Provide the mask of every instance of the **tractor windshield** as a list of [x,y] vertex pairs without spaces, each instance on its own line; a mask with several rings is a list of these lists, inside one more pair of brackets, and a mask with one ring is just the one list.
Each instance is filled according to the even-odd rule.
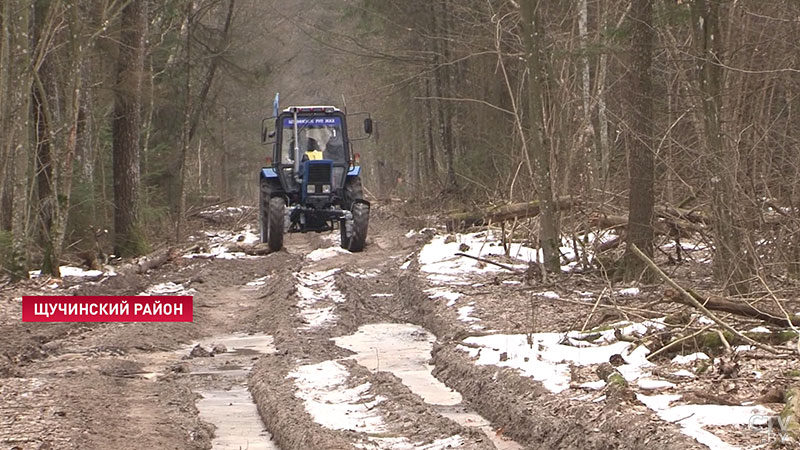
[[[340,117],[334,116],[312,116],[310,117],[297,117],[298,135],[300,152],[303,159],[325,159],[332,160],[336,163],[348,163],[344,145],[344,138],[342,132],[342,121]],[[288,117],[283,119],[281,145],[281,159],[284,164],[291,163],[294,155],[294,118]]]

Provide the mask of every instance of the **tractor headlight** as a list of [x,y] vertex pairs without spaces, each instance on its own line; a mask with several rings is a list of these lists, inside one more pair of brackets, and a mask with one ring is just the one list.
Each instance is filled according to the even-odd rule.
[[331,186],[326,184],[322,186],[322,192],[326,194],[330,193],[331,191]]
[[316,188],[315,185],[313,185],[309,184],[308,186],[307,184],[307,192],[308,194],[312,194],[316,192]]

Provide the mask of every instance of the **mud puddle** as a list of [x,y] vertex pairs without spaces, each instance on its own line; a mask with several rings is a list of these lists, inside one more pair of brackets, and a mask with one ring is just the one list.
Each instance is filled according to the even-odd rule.
[[197,392],[204,397],[197,401],[197,407],[200,412],[200,418],[205,421],[216,425],[215,436],[212,441],[212,448],[222,450],[237,450],[241,449],[256,450],[275,450],[279,448],[272,442],[271,436],[264,428],[250,394],[246,387],[227,390],[204,390]]
[[145,378],[154,380],[168,371],[180,373],[190,378],[193,391],[202,397],[196,403],[201,419],[216,426],[211,447],[216,450],[279,450],[269,433],[265,429],[247,386],[247,376],[259,356],[276,352],[270,335],[236,333],[205,338],[193,344],[172,352],[166,352],[154,355],[155,361],[147,368],[153,372],[143,374]]
[[517,450],[523,448],[519,444],[498,435],[486,419],[462,405],[462,396],[442,383],[431,374],[434,366],[429,363],[431,351],[436,337],[423,328],[412,324],[399,324],[384,323],[361,326],[353,335],[333,338],[337,346],[356,352],[352,357],[361,365],[372,371],[385,371],[394,374],[413,392],[420,396],[425,402],[434,406],[440,414],[463,426],[481,429],[498,450]]

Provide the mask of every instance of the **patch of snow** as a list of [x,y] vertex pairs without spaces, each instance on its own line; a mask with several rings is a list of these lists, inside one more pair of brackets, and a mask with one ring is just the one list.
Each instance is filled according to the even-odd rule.
[[359,278],[363,279],[377,277],[380,273],[380,271],[373,269],[368,271],[364,271],[364,270],[360,268],[358,272],[346,272],[346,276],[347,275],[354,278]]
[[[99,270],[87,270],[77,267],[64,265],[59,267],[61,277],[97,277],[101,276],[105,273]],[[41,270],[35,270],[33,271],[29,271],[29,278],[37,278],[41,276]],[[112,274],[106,274],[110,276]]]
[[678,355],[673,358],[672,361],[675,364],[683,365],[698,361],[699,360],[706,360],[711,359],[705,353],[700,352],[687,355]]
[[638,296],[640,293],[640,289],[637,287],[632,287],[628,288],[622,289],[618,291],[618,294],[622,296]]
[[458,309],[459,319],[464,322],[475,322],[481,319],[469,316],[474,310],[474,306],[469,306],[465,306]]
[[305,409],[317,423],[334,430],[350,430],[368,433],[380,433],[386,431],[386,427],[377,411],[372,409],[385,399],[378,397],[368,397],[367,392],[370,388],[370,383],[365,383],[351,388],[345,387],[349,374],[347,368],[334,361],[326,361],[321,363],[300,366],[288,374],[287,378],[294,378],[297,389],[295,396],[304,401]]
[[[437,236],[420,251],[418,258],[420,265],[420,270],[425,273],[451,277],[462,274],[492,272],[502,270],[500,267],[480,262],[474,259],[454,255],[459,252],[478,257],[483,257],[491,255],[505,255],[503,247],[496,244],[496,240],[492,238],[491,233],[473,233],[471,234],[456,234],[449,243],[446,236]],[[510,255],[514,258],[526,263],[535,258],[538,251],[519,244],[511,244]],[[437,278],[437,280],[447,282],[452,280]],[[462,251],[462,245],[468,246],[466,250]]]
[[535,295],[550,299],[560,299],[560,295],[553,291],[544,291],[546,292],[537,293],[533,294]]
[[345,296],[336,288],[335,275],[340,269],[332,269],[327,271],[311,272],[299,272],[294,275],[298,282],[296,288],[299,298],[297,305],[300,309],[299,315],[308,323],[306,329],[335,323],[336,319],[333,306],[321,307],[313,307],[317,302],[328,301],[339,304],[347,300]]
[[256,279],[252,281],[246,283],[246,286],[261,286],[266,284],[266,281],[271,277],[269,276],[265,276]]
[[704,429],[704,426],[720,426],[749,425],[755,416],[773,416],[774,412],[762,406],[735,406],[713,405],[685,405],[669,406],[671,402],[679,399],[681,395],[660,395],[650,396],[637,394],[637,398],[651,409],[655,411],[663,421],[680,424],[682,433],[693,438],[713,450],[730,450],[739,448],[728,444],[714,434]]
[[400,268],[402,270],[407,270],[409,267],[411,263],[411,261],[407,261],[401,265]]
[[[519,369],[523,374],[543,383],[546,388],[556,393],[569,389],[570,379],[570,364],[581,366],[606,363],[612,355],[626,353],[633,345],[629,342],[616,342],[609,345],[596,345],[592,343],[585,347],[577,347],[561,344],[565,333],[536,333],[531,336],[532,345],[528,343],[528,335],[523,334],[511,335],[501,334],[468,338],[463,341],[473,347],[461,346],[457,348],[468,353],[482,365],[495,365]],[[649,352],[646,347],[640,346],[625,357],[627,364],[617,368],[626,379],[631,381],[636,379],[642,375],[642,368],[653,365],[644,358]],[[501,362],[501,356],[505,352],[505,360]]]
[[335,307],[324,307],[322,308],[308,308],[301,310],[300,314],[307,324],[304,328],[307,329],[319,327],[329,324],[334,324],[337,318],[333,312]]
[[688,378],[692,379],[696,378],[695,374],[685,369],[681,369],[672,373],[673,376]]
[[658,390],[671,389],[677,386],[675,384],[664,380],[660,380],[648,378],[642,378],[637,381],[638,387],[643,390]]
[[599,381],[586,382],[579,385],[580,388],[591,390],[601,390],[606,386],[606,382],[601,380],[597,380]]
[[340,247],[334,246],[315,250],[306,255],[306,259],[313,261],[318,261],[329,258],[334,257],[340,254],[349,254],[350,252]]
[[197,291],[191,288],[187,289],[181,284],[177,284],[173,282],[167,282],[155,285],[148,288],[139,295],[191,295]]
[[373,297],[393,297],[393,294],[389,293],[376,293],[371,295]]
[[755,333],[771,333],[771,331],[767,328],[763,326],[759,326],[751,329],[748,331]]
[[502,283],[502,284],[507,285],[518,285],[523,283],[521,281],[513,280],[504,280]]
[[451,292],[453,291],[439,290],[434,288],[426,290],[426,293],[432,294],[428,297],[431,299],[442,298],[448,299],[447,305],[448,307],[453,306],[456,302],[462,295],[461,293]]
[[405,234],[406,239],[407,238],[411,238],[415,236],[417,234],[415,230],[410,230],[409,232]]
[[184,258],[193,258],[198,257],[217,259],[254,259],[259,257],[245,254],[244,252],[231,252],[227,249],[229,244],[254,244],[260,242],[260,237],[253,230],[252,225],[247,225],[243,231],[239,233],[235,233],[227,230],[223,230],[214,232],[204,232],[209,241],[209,251],[205,253],[196,253],[183,255]]
[[698,324],[705,325],[710,325],[715,323],[713,320],[705,316],[701,316],[703,315],[699,316],[697,320]]

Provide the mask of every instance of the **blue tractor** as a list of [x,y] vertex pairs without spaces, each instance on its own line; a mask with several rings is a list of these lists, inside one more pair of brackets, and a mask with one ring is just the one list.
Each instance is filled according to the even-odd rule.
[[[353,153],[348,133],[346,114],[334,106],[293,106],[278,112],[276,96],[276,116],[262,120],[262,142],[273,144],[272,158],[267,158],[267,166],[260,170],[259,216],[261,242],[267,243],[271,251],[278,251],[283,247],[284,233],[325,232],[339,228],[341,235],[341,247],[353,252],[360,252],[365,248],[371,204],[364,199],[360,176],[361,170],[357,154]],[[373,123],[367,114],[364,124],[365,139],[371,135]]]

